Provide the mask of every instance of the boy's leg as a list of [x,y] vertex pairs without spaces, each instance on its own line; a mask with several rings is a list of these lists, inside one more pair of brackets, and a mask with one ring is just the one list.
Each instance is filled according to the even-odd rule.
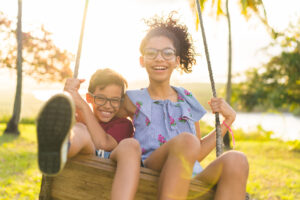
[[217,186],[216,189],[215,200],[221,199],[224,200],[244,200],[246,195],[246,186],[248,175],[249,168],[247,158],[243,153],[235,151],[229,151],[220,156],[209,165],[198,175],[195,178],[207,183],[211,185],[212,187]]
[[161,171],[159,182],[158,195],[158,199],[186,199],[192,174],[193,166],[196,160],[200,150],[200,144],[199,139],[195,136],[189,133],[181,133],[170,140],[157,149],[146,159],[144,163],[146,167],[159,171]]
[[138,141],[132,138],[128,138],[130,139],[125,139],[121,141],[118,145],[112,152],[109,158],[117,163],[117,167],[112,187],[111,196],[111,200],[120,200],[118,199],[127,200],[133,200],[137,189],[139,178],[141,159],[141,150]]
[[37,119],[37,129],[38,151],[38,161],[39,167],[42,172],[47,175],[56,175],[62,170],[67,159],[68,137],[70,130],[75,119],[74,116],[75,109],[71,97],[64,94],[57,94],[50,98],[45,104],[41,110]]
[[79,153],[82,154],[90,154],[95,155],[95,151],[96,149],[91,137],[87,128],[84,124],[80,123],[76,123],[72,128],[70,136],[70,145],[68,153],[68,158],[69,158],[73,157]]

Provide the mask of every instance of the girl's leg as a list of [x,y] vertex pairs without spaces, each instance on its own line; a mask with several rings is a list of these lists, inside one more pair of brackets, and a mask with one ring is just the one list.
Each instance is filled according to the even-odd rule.
[[144,163],[146,167],[159,171],[161,171],[159,182],[158,195],[158,199],[186,199],[188,191],[189,185],[191,179],[193,166],[196,160],[200,150],[200,144],[199,139],[195,136],[189,133],[181,133],[167,142],[157,149],[146,159]]
[[141,159],[141,150],[138,141],[132,138],[128,138],[130,139],[125,139],[121,141],[118,145],[112,152],[109,158],[117,163],[117,167],[112,187],[111,196],[112,200],[133,200],[137,189],[139,178]]
[[79,153],[86,154],[95,154],[95,147],[87,128],[84,124],[80,123],[76,123],[72,128],[70,136],[70,147],[68,153],[68,158],[69,158],[73,157]]
[[227,200],[244,200],[246,195],[246,186],[248,175],[249,168],[247,158],[243,153],[235,151],[230,151],[225,153],[214,161],[209,165],[197,176],[195,178],[212,185],[212,187],[216,186],[215,200],[220,200],[218,199]]

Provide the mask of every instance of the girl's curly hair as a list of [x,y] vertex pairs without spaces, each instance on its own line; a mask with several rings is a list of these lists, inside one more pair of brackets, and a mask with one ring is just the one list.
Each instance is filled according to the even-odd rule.
[[192,72],[192,66],[196,64],[196,60],[195,58],[196,54],[195,52],[191,35],[188,33],[187,26],[178,23],[179,20],[173,18],[174,11],[168,15],[167,20],[162,17],[155,16],[147,20],[144,20],[146,24],[149,28],[146,35],[142,41],[140,45],[140,51],[142,55],[145,47],[147,43],[152,37],[159,36],[164,36],[168,38],[172,41],[174,46],[176,50],[176,55],[180,57],[180,69],[187,73]]

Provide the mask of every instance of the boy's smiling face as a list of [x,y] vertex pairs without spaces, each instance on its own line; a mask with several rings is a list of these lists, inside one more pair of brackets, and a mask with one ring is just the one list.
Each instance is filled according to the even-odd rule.
[[94,114],[99,121],[104,122],[109,122],[116,114],[119,111],[120,105],[118,105],[118,100],[119,100],[121,104],[122,92],[122,87],[118,85],[114,84],[110,84],[103,88],[101,86],[97,86],[94,91],[92,95],[91,94],[87,94],[87,102],[92,104]]

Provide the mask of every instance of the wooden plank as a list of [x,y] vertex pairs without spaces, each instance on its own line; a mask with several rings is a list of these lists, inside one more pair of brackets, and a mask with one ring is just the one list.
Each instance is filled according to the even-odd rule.
[[51,198],[51,191],[53,179],[53,177],[51,177],[43,175],[42,177],[42,181],[41,186],[39,197],[40,200],[50,200]]
[[[58,200],[80,200],[84,199],[86,200],[93,199],[110,200],[110,193],[116,165],[113,161],[93,156],[86,156],[80,155],[68,161],[63,171],[59,175],[52,178],[51,197]],[[157,184],[159,176],[158,172],[145,168],[141,168],[139,184],[135,199],[138,200],[152,200],[157,199]],[[208,200],[213,198],[214,191],[202,182],[198,180],[191,180],[190,189],[188,199]]]

